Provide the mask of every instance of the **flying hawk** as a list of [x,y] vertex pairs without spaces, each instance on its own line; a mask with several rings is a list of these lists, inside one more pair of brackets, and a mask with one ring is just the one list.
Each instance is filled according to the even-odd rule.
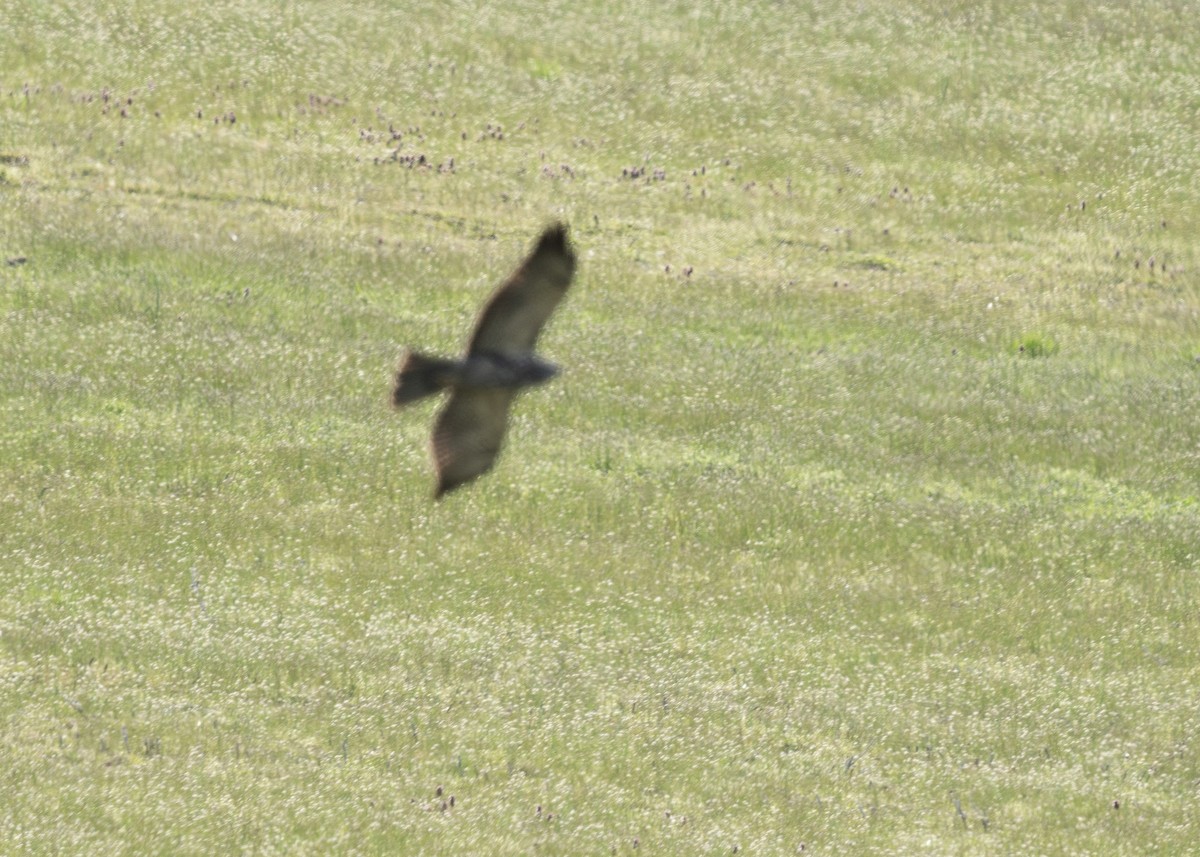
[[493,466],[503,442],[510,405],[521,388],[543,383],[558,373],[559,368],[532,353],[539,333],[568,288],[574,271],[575,257],[563,223],[546,228],[532,252],[487,301],[477,321],[464,358],[457,360],[426,356],[410,349],[397,371],[392,403],[397,408],[443,390],[450,390],[450,397],[437,417],[432,436],[432,452],[438,479],[434,495],[435,499],[479,477]]

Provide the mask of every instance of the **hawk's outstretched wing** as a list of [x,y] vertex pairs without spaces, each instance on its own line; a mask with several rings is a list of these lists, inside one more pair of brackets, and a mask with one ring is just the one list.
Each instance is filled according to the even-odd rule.
[[566,226],[556,223],[544,232],[535,248],[509,279],[497,288],[481,312],[468,348],[468,353],[487,351],[506,353],[528,353],[532,351],[541,329],[567,290],[574,272],[575,256],[567,237]]
[[443,494],[471,481],[491,468],[502,446],[510,405],[517,392],[516,388],[459,388],[454,391],[437,418],[432,437],[432,447],[438,478],[438,483],[434,496],[439,499]]

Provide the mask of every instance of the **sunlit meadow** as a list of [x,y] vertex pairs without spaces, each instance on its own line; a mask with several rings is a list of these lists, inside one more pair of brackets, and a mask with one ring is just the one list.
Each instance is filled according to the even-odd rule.
[[[1200,125],[1200,20],[1189,2],[693,2],[53,2],[0,0],[0,771],[0,854],[1186,854],[1200,838]],[[449,354],[462,347],[478,305],[549,220],[569,221],[581,257],[578,280],[540,342],[564,375],[519,400],[496,471],[436,505],[426,447],[434,402],[398,414],[388,408],[389,374],[406,344]]]

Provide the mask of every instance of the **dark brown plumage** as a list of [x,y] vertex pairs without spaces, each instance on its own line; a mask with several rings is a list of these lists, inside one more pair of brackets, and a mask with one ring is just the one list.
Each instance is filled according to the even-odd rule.
[[452,394],[436,419],[432,437],[432,451],[438,478],[435,499],[485,473],[493,466],[503,443],[511,403],[522,387],[543,383],[557,373],[557,367],[532,353],[541,329],[566,292],[574,272],[575,256],[563,224],[555,224],[544,231],[533,251],[506,281],[497,288],[481,311],[463,360],[450,360],[431,357],[409,350],[397,373],[392,403],[397,407],[447,389]]

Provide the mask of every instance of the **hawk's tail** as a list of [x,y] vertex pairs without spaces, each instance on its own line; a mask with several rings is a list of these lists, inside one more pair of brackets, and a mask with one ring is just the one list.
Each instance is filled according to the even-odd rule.
[[392,399],[394,407],[399,407],[441,391],[453,382],[458,365],[456,361],[448,360],[426,356],[410,350],[397,371]]

